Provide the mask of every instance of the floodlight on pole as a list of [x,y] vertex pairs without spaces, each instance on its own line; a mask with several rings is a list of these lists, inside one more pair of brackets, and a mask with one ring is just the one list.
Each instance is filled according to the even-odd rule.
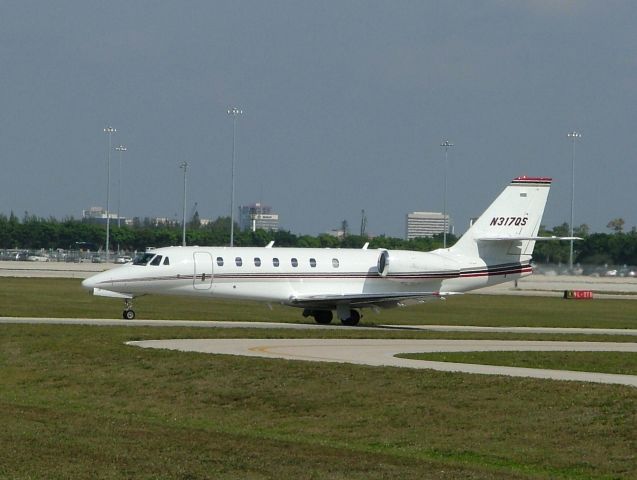
[[104,128],[104,132],[108,134],[108,143],[107,166],[107,188],[106,211],[106,262],[108,263],[110,258],[109,255],[110,222],[110,169],[111,161],[112,139],[112,134],[118,131],[114,128],[110,126]]
[[234,226],[235,192],[235,167],[236,145],[236,131],[237,117],[243,113],[243,111],[237,107],[230,107],[227,112],[228,114],[233,116],[233,133],[232,156],[232,163],[231,186],[231,214],[230,218],[231,222],[230,229],[230,245],[232,248],[234,241]]
[[117,221],[118,229],[121,225],[120,221],[121,215],[120,216],[121,197],[121,190],[122,168],[122,154],[127,151],[127,147],[123,145],[116,146],[115,150],[119,152],[119,157],[118,190],[118,194],[117,217]]
[[[570,219],[570,236],[573,237],[574,235],[574,209],[575,187],[575,141],[583,136],[577,131],[573,131],[567,134],[567,136],[572,142],[571,156],[572,170],[571,200]],[[570,240],[569,259],[569,271],[572,272],[573,264],[574,241],[573,239]]]
[[445,140],[439,145],[445,149],[444,175],[443,202],[443,221],[444,225],[443,238],[443,248],[447,248],[447,233],[448,229],[447,208],[447,171],[448,149],[454,146],[452,143],[447,140]]
[[179,166],[180,169],[183,169],[184,173],[183,182],[183,205],[182,226],[182,246],[186,247],[186,214],[187,192],[187,171],[189,166],[188,162],[184,161]]

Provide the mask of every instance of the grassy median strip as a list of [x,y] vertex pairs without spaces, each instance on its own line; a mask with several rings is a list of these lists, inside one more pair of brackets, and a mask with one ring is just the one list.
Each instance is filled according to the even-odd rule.
[[399,355],[399,357],[420,360],[491,365],[559,370],[567,370],[609,373],[631,375],[637,375],[637,353],[625,352],[473,352],[452,353],[428,353]]

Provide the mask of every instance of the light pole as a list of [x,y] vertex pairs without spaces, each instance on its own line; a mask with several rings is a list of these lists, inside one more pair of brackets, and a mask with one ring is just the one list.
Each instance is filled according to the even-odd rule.
[[186,247],[186,213],[187,191],[187,171],[189,166],[188,162],[184,161],[179,166],[179,168],[183,169],[184,173],[183,182],[183,205],[182,226],[182,246]]
[[104,128],[104,132],[108,134],[108,144],[107,167],[107,188],[106,211],[107,222],[106,225],[106,262],[109,263],[109,248],[110,226],[110,214],[109,210],[110,206],[110,167],[111,161],[112,139],[112,134],[116,132],[116,129],[110,126]]
[[230,107],[228,110],[228,114],[233,116],[233,134],[232,157],[231,194],[231,211],[230,242],[230,246],[233,247],[234,233],[234,217],[235,189],[235,163],[236,141],[236,129],[237,117],[243,113],[242,110],[236,107]]
[[126,152],[127,150],[126,146],[122,145],[116,146],[115,150],[119,152],[119,167],[118,190],[118,196],[117,217],[117,222],[118,228],[121,226],[120,221],[120,214],[121,194],[121,190],[122,156],[123,152]]
[[[575,186],[575,140],[581,138],[582,135],[577,131],[573,131],[569,133],[568,132],[567,137],[571,139],[572,143],[572,153],[571,157],[572,163],[571,207],[570,214],[570,237],[574,236],[574,208]],[[569,271],[572,272],[573,266],[573,252],[574,240],[571,238],[570,242],[569,259]]]
[[444,225],[443,240],[443,248],[446,248],[447,244],[447,237],[448,223],[446,209],[447,211],[447,171],[448,149],[454,145],[446,139],[439,145],[444,148],[445,152],[444,173],[444,178],[443,201],[443,221]]

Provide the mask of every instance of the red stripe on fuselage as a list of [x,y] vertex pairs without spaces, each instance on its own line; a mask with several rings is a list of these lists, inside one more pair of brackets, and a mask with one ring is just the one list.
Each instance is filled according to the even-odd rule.
[[[532,273],[532,266],[522,264],[514,266],[494,266],[474,271],[441,273],[400,273],[392,274],[382,277],[377,274],[359,273],[332,274],[324,273],[311,274],[303,273],[285,273],[281,274],[269,273],[248,273],[244,274],[236,273],[213,273],[214,280],[221,280],[225,281],[234,280],[313,280],[320,279],[325,280],[330,279],[337,280],[353,279],[404,280],[441,280],[457,278],[463,278],[507,275],[525,273]],[[165,281],[180,280],[193,282],[193,275],[172,275],[164,277],[143,277],[128,279],[115,279],[105,282],[105,284],[134,283],[158,281]]]

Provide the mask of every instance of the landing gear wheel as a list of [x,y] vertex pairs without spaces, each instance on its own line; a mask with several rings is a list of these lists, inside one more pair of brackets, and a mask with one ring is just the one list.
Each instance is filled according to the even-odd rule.
[[315,311],[313,315],[315,319],[315,321],[319,324],[330,324],[333,318],[333,316],[332,311],[328,310],[324,310],[326,311]]
[[349,317],[345,319],[341,319],[342,324],[346,326],[354,326],[358,324],[360,320],[361,316],[359,312],[356,310],[351,309],[353,310],[350,310],[350,315]]
[[135,317],[135,313],[133,309],[133,305],[132,298],[127,298],[124,300],[125,306],[125,307],[122,315],[125,320],[133,320]]

